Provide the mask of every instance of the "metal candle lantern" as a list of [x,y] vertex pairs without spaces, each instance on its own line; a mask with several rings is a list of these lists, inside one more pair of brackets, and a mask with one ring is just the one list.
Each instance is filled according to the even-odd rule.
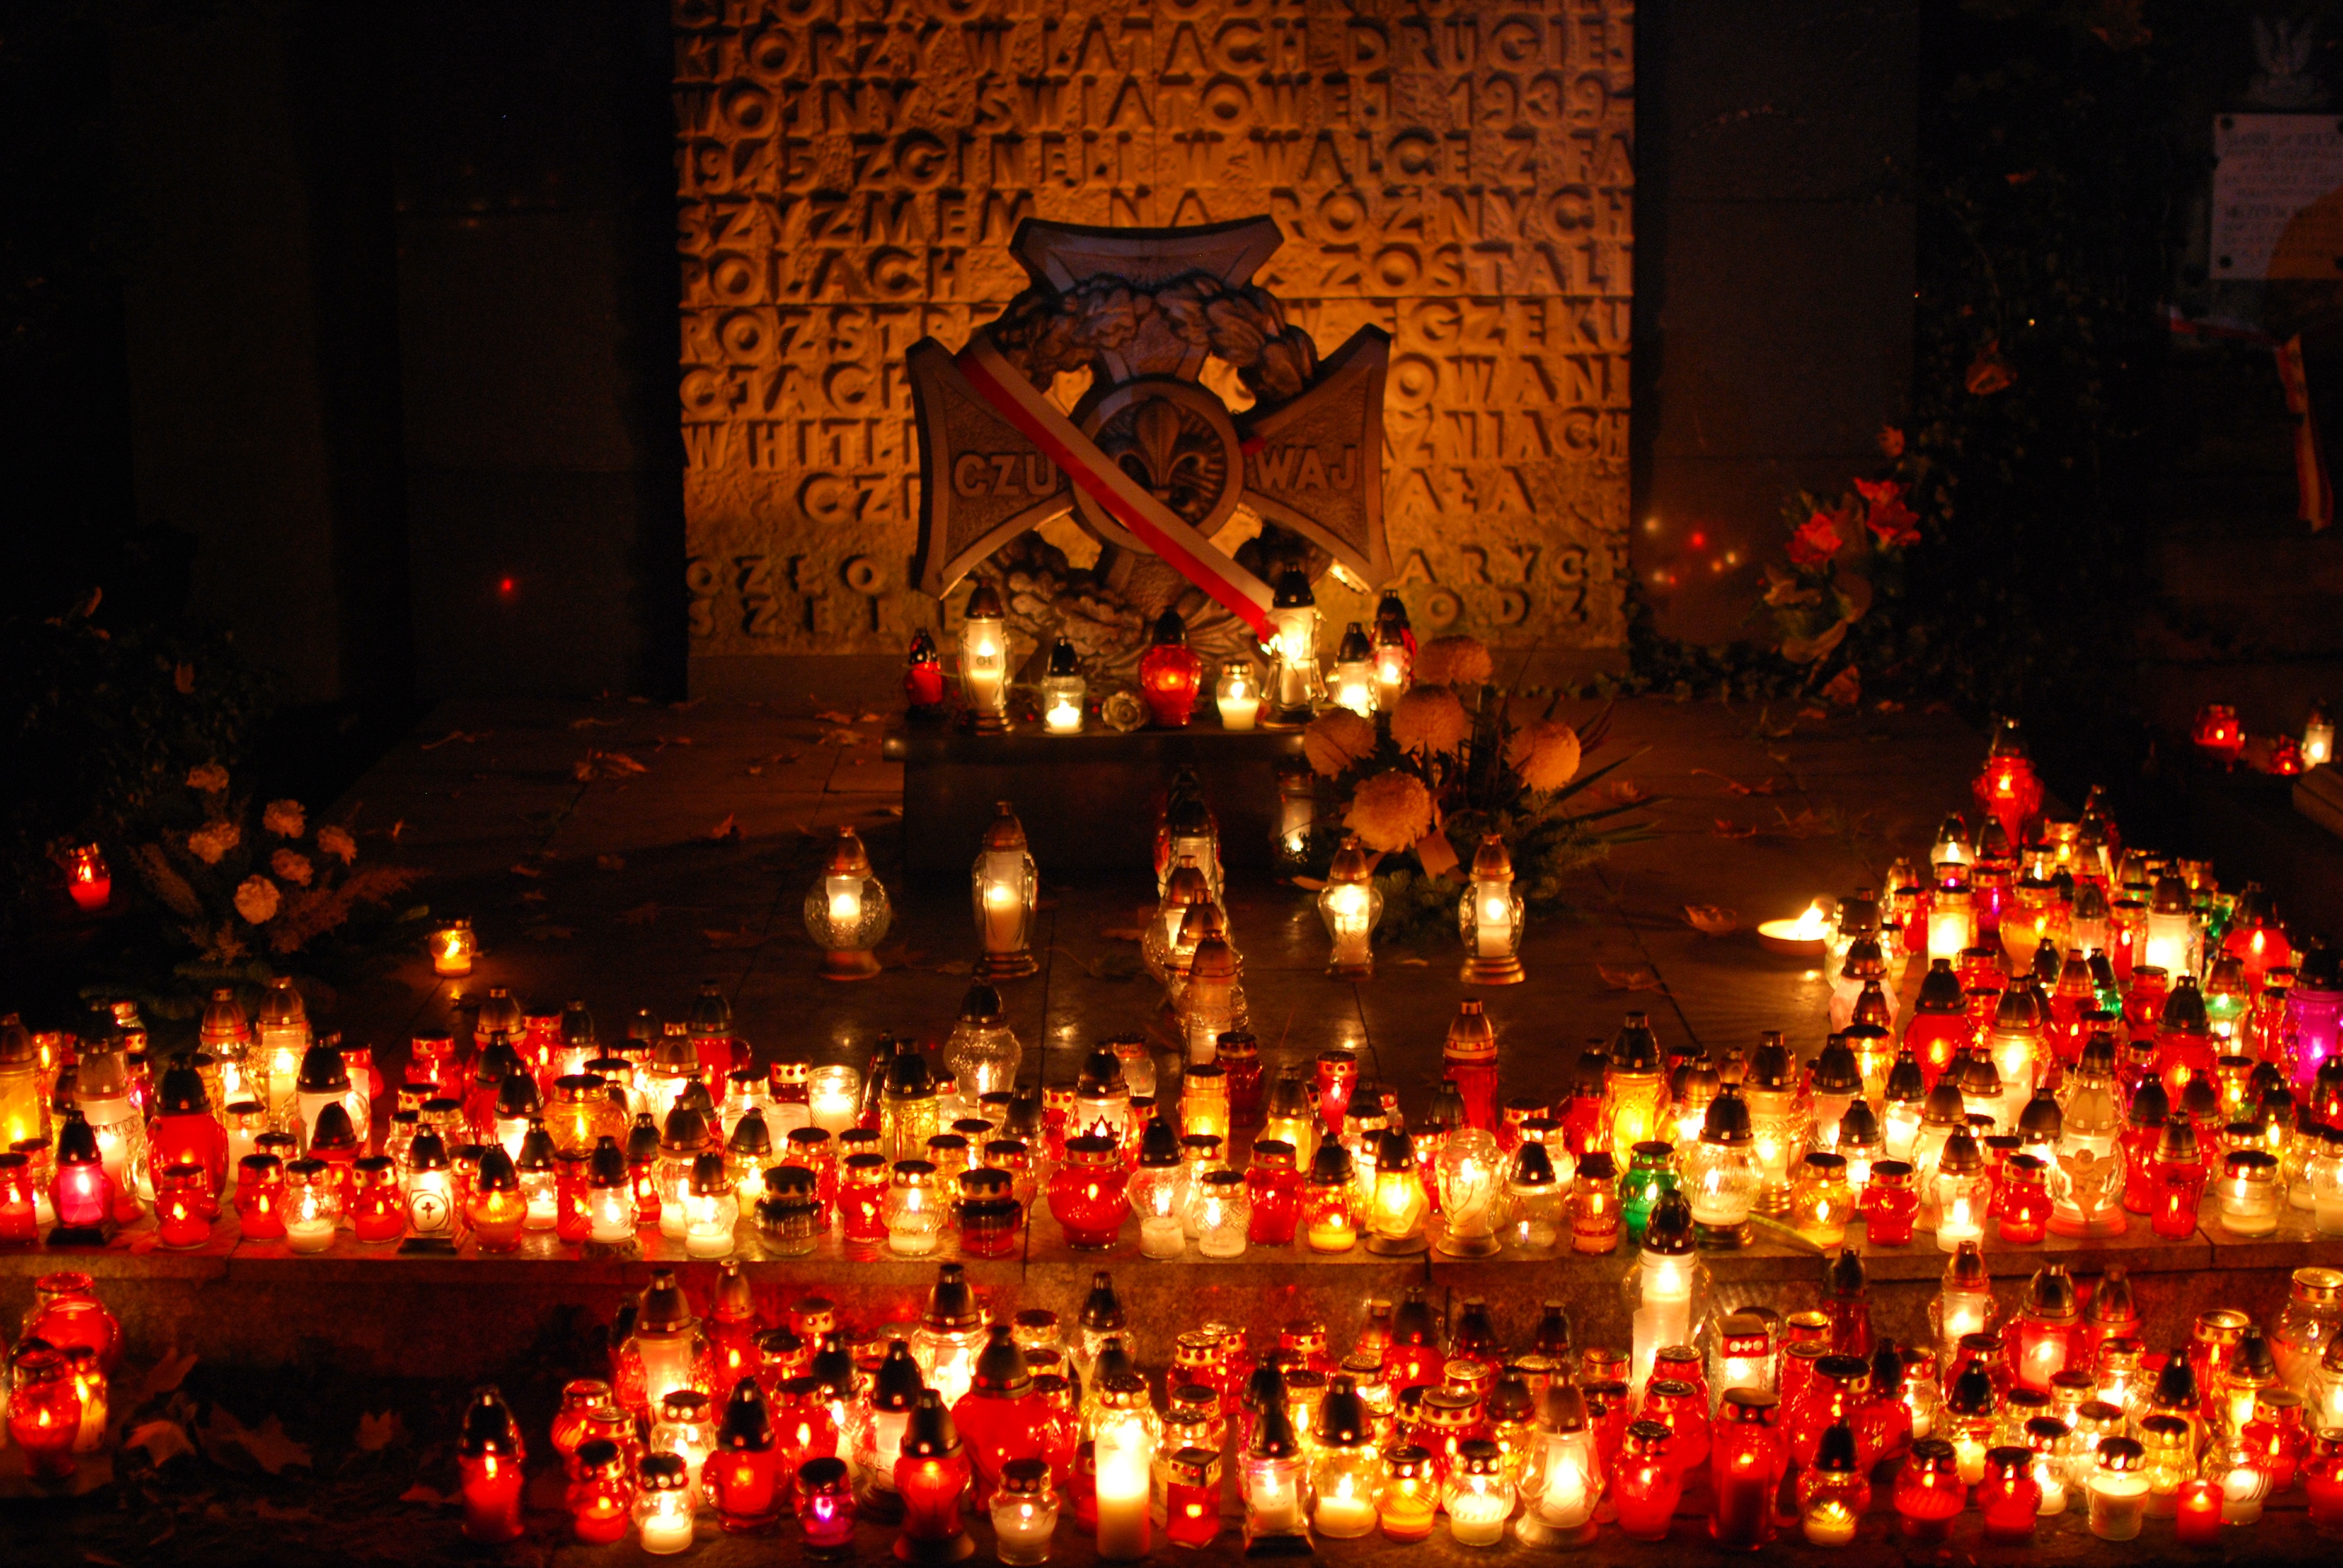
[[880,972],[873,950],[888,931],[892,913],[887,893],[875,876],[864,844],[850,826],[841,826],[825,861],[820,877],[808,891],[802,911],[807,932],[824,952],[822,973],[826,979],[843,980],[865,980]]
[[1465,984],[1517,984],[1525,978],[1518,954],[1523,922],[1523,901],[1514,885],[1513,871],[1503,838],[1495,834],[1485,835],[1473,858],[1470,887],[1459,905],[1458,920],[1468,958],[1460,976]]

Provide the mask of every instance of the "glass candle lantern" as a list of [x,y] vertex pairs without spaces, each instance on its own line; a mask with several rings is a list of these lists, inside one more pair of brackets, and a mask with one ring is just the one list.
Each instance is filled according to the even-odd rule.
[[1338,979],[1367,979],[1373,975],[1372,935],[1383,911],[1383,895],[1373,885],[1368,858],[1353,836],[1346,836],[1327,873],[1326,884],[1317,901],[1332,946],[1327,973]]
[[2177,1113],[2167,1118],[2158,1131],[2148,1196],[2152,1232],[2167,1239],[2186,1240],[2196,1232],[2198,1211],[2207,1179],[2193,1125],[2185,1114]]
[[564,1493],[564,1506],[571,1513],[574,1538],[585,1544],[610,1544],[623,1538],[630,1523],[630,1508],[633,1497],[633,1466],[614,1442],[598,1437],[579,1446],[571,1466],[572,1477]]
[[1076,735],[1083,729],[1088,685],[1082,677],[1077,654],[1071,641],[1062,636],[1057,638],[1051,652],[1046,673],[1040,683],[1040,705],[1045,731],[1053,735]]
[[[842,1559],[852,1555],[858,1507],[848,1462],[833,1455],[805,1460],[799,1467],[795,1479],[795,1505],[808,1556],[819,1560]],[[891,1493],[891,1470],[889,1478]]]
[[1281,1405],[1273,1404],[1263,1410],[1241,1462],[1241,1485],[1244,1512],[1244,1533],[1249,1555],[1307,1553],[1309,1533],[1307,1460],[1301,1441]]
[[893,1167],[883,1211],[890,1251],[899,1257],[926,1257],[935,1251],[947,1218],[945,1199],[936,1187],[936,1166],[926,1161],[899,1161]]
[[1031,1565],[1046,1563],[1060,1509],[1047,1461],[1031,1456],[1009,1461],[1002,1470],[1001,1483],[990,1503],[998,1560],[1007,1565]]
[[1311,1490],[1314,1502],[1312,1522],[1317,1533],[1333,1539],[1356,1539],[1370,1533],[1377,1525],[1376,1502],[1383,1479],[1383,1462],[1375,1442],[1373,1419],[1352,1376],[1338,1375],[1332,1379],[1313,1432],[1316,1456],[1312,1465]]
[[933,1389],[920,1392],[907,1423],[893,1473],[893,1489],[903,1503],[903,1521],[896,1553],[899,1559],[914,1563],[952,1563],[970,1554],[970,1545],[961,1517],[961,1499],[971,1475],[971,1462],[942,1399]]
[[965,606],[958,639],[963,701],[978,733],[1000,733],[1007,729],[1010,644],[1001,600],[996,588],[981,580],[975,585]]
[[972,902],[982,954],[976,970],[977,978],[995,981],[1035,974],[1039,967],[1031,951],[1031,929],[1038,891],[1038,873],[1022,827],[1009,802],[1001,801],[984,836],[983,846],[972,867]]
[[1246,1175],[1223,1169],[1206,1173],[1190,1201],[1187,1217],[1195,1232],[1199,1254],[1206,1258],[1227,1259],[1242,1256],[1247,1245],[1252,1209]]
[[1413,1147],[1405,1133],[1388,1131],[1373,1138],[1372,1158],[1373,1175],[1367,1211],[1367,1251],[1383,1256],[1409,1256],[1425,1250],[1423,1220],[1429,1207]]
[[1731,1250],[1747,1244],[1751,1231],[1750,1216],[1760,1183],[1748,1110],[1739,1093],[1727,1089],[1710,1103],[1698,1141],[1684,1152],[1680,1189],[1685,1192],[1701,1245]]
[[1223,730],[1250,731],[1256,728],[1262,699],[1262,687],[1258,668],[1251,658],[1238,658],[1223,661],[1217,676],[1214,691],[1215,707]]
[[1461,976],[1464,983],[1477,985],[1520,983],[1525,977],[1519,957],[1523,920],[1523,900],[1515,887],[1512,863],[1502,836],[1485,834],[1472,861],[1470,884],[1458,907],[1459,927],[1467,956]]
[[2093,1535],[2102,1540],[2128,1541],[2138,1537],[2147,1511],[2150,1482],[2144,1469],[2144,1452],[2139,1442],[2125,1437],[2109,1437],[2097,1445],[2096,1461],[2087,1483],[2089,1497],[2089,1527]]
[[1955,1131],[1947,1140],[1937,1163],[1934,1195],[1937,1215],[1936,1240],[1940,1251],[1956,1251],[1963,1243],[1981,1241],[1993,1185],[1977,1146],[1965,1129]]
[[297,1253],[314,1254],[330,1251],[344,1211],[339,1183],[332,1170],[324,1161],[304,1158],[285,1164],[284,1226],[287,1248]]
[[866,849],[852,826],[841,825],[824,861],[820,874],[806,896],[801,915],[808,934],[823,952],[822,975],[841,981],[868,979],[880,971],[874,951],[891,923],[891,906],[885,890],[874,874]]
[[962,1171],[958,1179],[959,1196],[953,1208],[960,1250],[964,1258],[1000,1259],[1018,1256],[1023,1241],[1025,1207],[1015,1195],[1013,1177],[1006,1171],[982,1168]]
[[1278,578],[1269,616],[1275,633],[1269,648],[1274,660],[1270,678],[1271,709],[1267,719],[1275,726],[1291,729],[1308,722],[1325,696],[1316,648],[1319,614],[1306,573],[1299,567],[1287,567]]
[[1332,705],[1371,719],[1379,709],[1380,696],[1374,675],[1373,646],[1362,623],[1350,622],[1339,643],[1328,684]]
[[2276,1233],[2279,1211],[2284,1205],[2278,1159],[2262,1149],[2242,1149],[2225,1156],[2222,1177],[2216,1189],[2217,1211],[2223,1231],[2243,1239],[2260,1239]]
[[1515,1484],[1503,1473],[1503,1455],[1497,1442],[1478,1438],[1460,1444],[1458,1462],[1452,1466],[1443,1485],[1443,1508],[1448,1518],[1451,1539],[1463,1546],[1493,1546],[1502,1543],[1515,1503]]
[[[1506,1168],[1501,1241],[1524,1256],[1550,1256],[1567,1232],[1574,1250],[1605,1253],[1614,1248],[1620,1224],[1614,1181],[1608,1171],[1599,1167],[1591,1171],[1583,1164],[1571,1184],[1559,1181],[1544,1145],[1525,1140],[1515,1151]],[[1586,1221],[1582,1243],[1577,1220],[1582,1211]],[[1577,1189],[1583,1182],[1586,1200],[1582,1208]]]

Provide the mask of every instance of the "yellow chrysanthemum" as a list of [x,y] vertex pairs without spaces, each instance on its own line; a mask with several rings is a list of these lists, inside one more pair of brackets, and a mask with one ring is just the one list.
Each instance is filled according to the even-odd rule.
[[234,900],[236,910],[246,921],[256,926],[265,923],[277,913],[280,902],[280,893],[276,884],[264,876],[255,875],[246,879],[236,890]]
[[1461,634],[1433,638],[1421,644],[1414,661],[1413,678],[1417,684],[1474,687],[1486,683],[1493,673],[1493,660],[1486,646],[1479,638]]
[[321,852],[337,856],[347,866],[354,861],[357,850],[355,840],[347,831],[340,827],[329,825],[319,829],[316,836],[316,842]]
[[300,837],[305,830],[306,821],[305,809],[299,802],[290,799],[280,799],[270,803],[265,808],[262,825],[266,831],[288,839]]
[[1413,755],[1453,753],[1462,746],[1471,732],[1471,719],[1458,698],[1445,685],[1415,686],[1400,697],[1391,717],[1392,736],[1402,749]]
[[1550,791],[1566,785],[1577,773],[1581,759],[1581,745],[1573,727],[1555,719],[1529,723],[1516,729],[1507,743],[1506,759],[1531,790]]
[[278,849],[272,856],[270,865],[277,876],[296,886],[306,887],[310,883],[314,873],[312,865],[307,858],[289,849]]
[[228,771],[215,761],[191,768],[186,782],[189,788],[208,794],[223,793],[228,789],[230,780]]
[[226,854],[236,848],[240,841],[240,829],[235,821],[223,820],[210,823],[188,836],[189,850],[206,865],[216,865]]
[[1358,787],[1346,812],[1345,825],[1367,849],[1392,853],[1412,848],[1432,827],[1433,801],[1423,784],[1411,774],[1394,769],[1368,779]]
[[1373,753],[1378,740],[1373,722],[1347,709],[1333,709],[1316,719],[1306,727],[1303,737],[1305,753],[1312,769],[1322,776],[1333,778]]

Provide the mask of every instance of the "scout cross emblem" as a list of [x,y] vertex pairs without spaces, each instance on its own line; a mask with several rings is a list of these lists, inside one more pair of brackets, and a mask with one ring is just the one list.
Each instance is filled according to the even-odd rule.
[[[1390,336],[1363,327],[1322,364],[1308,334],[1286,324],[1277,300],[1249,280],[1283,240],[1275,222],[1266,216],[1194,227],[1125,230],[1026,220],[1011,243],[1032,283],[957,355],[925,338],[908,351],[920,449],[921,497],[917,587],[939,599],[973,567],[1026,531],[1068,513],[1101,541],[1157,554],[1268,641],[1271,588],[1211,541],[1241,508],[1312,540],[1369,584],[1390,577],[1382,512],[1382,403]],[[1226,360],[1257,401],[1240,416],[1197,378],[1209,355]],[[1093,381],[1070,415],[1045,396],[1056,374],[1087,368]]]

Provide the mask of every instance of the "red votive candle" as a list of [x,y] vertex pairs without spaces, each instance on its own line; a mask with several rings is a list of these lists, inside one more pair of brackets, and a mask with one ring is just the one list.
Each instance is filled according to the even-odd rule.
[[463,1515],[462,1533],[468,1541],[495,1543],[516,1540],[524,1533],[521,1513],[525,1451],[512,1414],[495,1388],[486,1387],[478,1392],[465,1415],[458,1452]]
[[1629,1424],[1613,1479],[1619,1526],[1632,1539],[1654,1543],[1664,1539],[1682,1491],[1682,1477],[1669,1452],[1670,1430],[1655,1422],[1638,1421]]
[[580,1443],[574,1457],[578,1477],[566,1489],[565,1503],[571,1513],[574,1536],[582,1543],[607,1544],[621,1540],[628,1531],[632,1490],[628,1462],[613,1441],[598,1438]]
[[156,1201],[158,1242],[166,1248],[184,1249],[201,1248],[209,1239],[211,1228],[204,1169],[195,1164],[181,1163],[169,1166],[159,1174]]
[[2032,1476],[2033,1453],[2029,1448],[2002,1445],[1987,1452],[1986,1473],[1976,1491],[1988,1540],[1999,1543],[2023,1543],[2032,1538],[2041,1498],[2040,1485]]
[[1894,1502],[1906,1536],[1916,1541],[1941,1542],[1948,1536],[1952,1521],[1965,1509],[1966,1490],[1958,1478],[1956,1454],[1951,1442],[1936,1438],[1916,1439],[1895,1484]]
[[2217,1483],[2202,1479],[2183,1483],[2178,1490],[2176,1531],[2178,1541],[2184,1545],[2208,1546],[2219,1543],[2222,1526],[2222,1489]]
[[852,1553],[857,1510],[845,1461],[827,1456],[806,1461],[797,1471],[798,1514],[809,1555],[833,1557]]

